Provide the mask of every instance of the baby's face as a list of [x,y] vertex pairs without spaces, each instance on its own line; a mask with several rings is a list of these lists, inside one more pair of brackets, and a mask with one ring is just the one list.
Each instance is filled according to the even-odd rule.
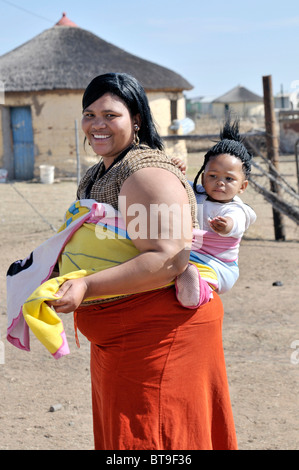
[[206,166],[202,178],[202,184],[210,200],[224,203],[232,200],[234,196],[241,193],[246,189],[248,182],[245,178],[242,166],[242,161],[237,157],[227,154],[222,154],[214,157],[211,157]]

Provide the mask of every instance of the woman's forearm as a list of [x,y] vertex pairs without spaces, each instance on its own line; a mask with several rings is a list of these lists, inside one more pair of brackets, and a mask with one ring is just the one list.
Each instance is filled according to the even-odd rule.
[[177,251],[173,255],[168,251],[147,251],[122,264],[82,278],[72,279],[65,281],[56,293],[57,300],[49,301],[48,304],[54,307],[57,313],[69,313],[74,311],[81,305],[84,300],[91,298],[95,298],[107,295],[109,296],[143,292],[165,286],[186,268],[189,257],[189,250],[184,248]]
[[128,261],[122,264],[94,274],[87,276],[85,280],[87,287],[85,298],[95,297],[103,295],[110,295],[134,293],[138,293],[158,288],[168,284],[185,269],[188,263],[189,253],[188,249],[183,249],[181,252],[169,258],[165,253],[151,251],[143,253]]

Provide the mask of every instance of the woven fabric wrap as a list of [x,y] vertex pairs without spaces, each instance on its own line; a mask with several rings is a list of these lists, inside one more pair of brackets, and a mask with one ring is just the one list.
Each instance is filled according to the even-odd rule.
[[[78,199],[91,198],[99,202],[103,202],[111,205],[118,211],[118,197],[122,186],[127,178],[140,169],[150,167],[161,168],[169,171],[178,177],[185,188],[188,196],[194,228],[198,227],[196,219],[196,200],[192,189],[186,178],[177,166],[172,163],[171,159],[163,152],[159,150],[155,150],[145,146],[140,146],[129,151],[123,159],[117,162],[111,167],[107,173],[103,174],[105,169],[104,164],[102,160],[98,163],[87,170],[79,185],[77,195]],[[85,194],[91,180],[94,181],[89,194]]]

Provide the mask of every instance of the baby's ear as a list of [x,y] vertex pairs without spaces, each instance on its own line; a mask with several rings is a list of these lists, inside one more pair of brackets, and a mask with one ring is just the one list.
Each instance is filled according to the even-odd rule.
[[248,185],[248,180],[244,180],[239,190],[239,192],[240,194],[244,192],[246,189]]

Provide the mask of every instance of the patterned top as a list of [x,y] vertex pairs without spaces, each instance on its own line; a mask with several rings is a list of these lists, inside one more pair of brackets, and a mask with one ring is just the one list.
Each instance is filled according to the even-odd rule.
[[165,169],[177,176],[185,188],[188,196],[194,228],[198,227],[196,216],[197,211],[195,195],[188,181],[181,171],[164,152],[143,145],[139,147],[134,147],[125,153],[125,155],[115,160],[112,166],[105,170],[103,160],[88,169],[86,173],[81,180],[78,188],[77,199],[94,199],[98,202],[105,203],[112,205],[118,211],[118,197],[122,186],[127,178],[140,169],[148,167],[153,167]]

